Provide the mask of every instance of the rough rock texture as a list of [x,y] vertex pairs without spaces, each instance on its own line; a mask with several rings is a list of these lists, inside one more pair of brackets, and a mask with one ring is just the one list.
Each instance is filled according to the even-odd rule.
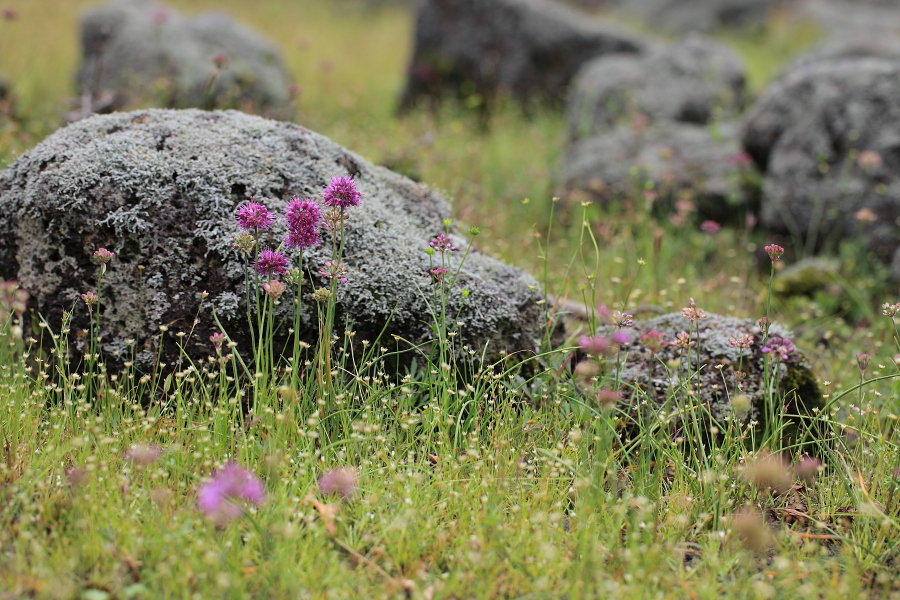
[[148,99],[171,107],[241,108],[270,113],[286,108],[290,100],[290,82],[278,46],[220,13],[205,13],[189,19],[172,9],[148,0],[114,0],[111,4],[85,11],[81,23],[82,62],[78,75],[79,94],[96,98],[113,93],[120,107]]
[[900,37],[884,37],[856,34],[850,35],[840,35],[827,39],[799,57],[784,71],[789,74],[800,68],[806,67],[815,63],[848,59],[879,58],[896,62],[900,62]]
[[[655,354],[639,339],[642,334],[654,330],[661,332],[663,341],[674,341],[679,333],[689,331],[690,322],[680,313],[672,313],[635,325],[630,343],[621,348],[625,357],[620,376],[624,382],[621,406],[631,418],[657,419],[660,414],[671,413],[677,409],[672,398],[677,395],[683,398],[686,394],[676,392],[683,383],[691,386],[699,403],[708,406],[711,417],[722,424],[733,412],[730,398],[741,393],[751,400],[749,411],[741,417],[742,421],[760,421],[764,412],[763,384],[766,355],[762,353],[762,334],[755,321],[710,314],[696,325],[691,339],[697,343],[687,351],[668,344]],[[778,382],[780,395],[785,396],[788,414],[804,414],[822,405],[822,394],[800,351],[795,350],[786,361],[771,361]],[[747,350],[730,346],[731,336],[754,335],[754,345]],[[773,323],[769,336],[790,337],[789,332]],[[735,371],[747,372],[747,377],[737,393]],[[646,395],[636,393],[635,388],[642,390]],[[647,406],[638,406],[646,398]]]
[[562,168],[562,181],[566,190],[586,191],[601,201],[633,198],[644,190],[646,181],[652,182],[659,202],[670,206],[686,189],[702,215],[722,222],[733,216],[735,209],[755,204],[758,198],[756,170],[744,160],[733,126],[721,128],[721,137],[714,138],[709,127],[672,123],[643,129],[621,125],[610,132],[573,143],[569,146]]
[[900,35],[900,5],[894,0],[790,0],[791,10],[801,18],[813,20],[828,32],[840,35],[852,33],[873,38]]
[[[164,361],[175,355],[174,333],[190,330],[203,289],[241,352],[249,352],[242,255],[232,247],[236,207],[251,197],[280,212],[292,195],[316,196],[334,175],[354,176],[364,197],[361,206],[351,210],[345,253],[349,282],[339,287],[337,327],[342,332],[345,317],[353,321],[358,340],[374,340],[393,311],[393,317],[385,339],[393,348],[392,332],[414,342],[430,339],[430,319],[421,295],[431,290],[427,242],[442,231],[450,209],[439,196],[402,176],[373,165],[322,136],[298,126],[231,111],[149,110],[90,117],[58,131],[0,173],[0,278],[17,278],[32,295],[32,306],[58,328],[62,311],[69,310],[79,294],[95,288],[98,268],[91,261],[92,251],[103,245],[117,254],[103,280],[103,347],[108,354],[123,350],[125,338],[137,339],[143,363],[152,361],[162,324],[169,325],[163,348]],[[465,288],[470,291],[460,314],[462,340],[478,348],[488,344],[488,355],[530,349],[541,335],[540,296],[534,279],[522,272],[473,249],[451,294],[448,311],[455,316]],[[186,349],[193,358],[209,355],[208,336],[217,329],[206,310]],[[331,252],[323,247],[304,253],[303,270],[314,275],[305,292],[326,284],[316,273]],[[304,302],[304,337],[315,342],[314,308],[308,298]],[[81,303],[75,309],[72,331],[86,328],[87,312]],[[451,255],[457,265],[467,243],[454,235],[459,251]],[[282,225],[269,242],[275,246],[284,232]],[[290,301],[281,303],[287,313]]]
[[409,107],[422,98],[438,98],[445,95],[463,97],[478,93],[488,100],[500,92],[508,92],[521,100],[560,100],[581,64],[599,55],[614,53],[635,53],[643,50],[646,44],[638,38],[562,4],[548,0],[422,0],[417,11],[414,49],[408,70],[407,83],[401,99],[401,108]]
[[[870,249],[885,261],[891,261],[900,244],[895,222],[900,216],[900,63],[876,59],[860,59],[817,62],[782,76],[764,92],[748,114],[744,122],[743,145],[765,174],[761,216],[761,223],[775,232],[788,234],[817,246],[838,241],[833,239],[863,233],[868,240]],[[853,218],[862,209],[868,209],[877,219],[869,223]],[[894,257],[894,263],[900,270],[900,260]]]
[[632,55],[605,56],[593,60],[583,66],[573,82],[568,105],[569,136],[575,140],[605,131],[618,122],[642,114],[653,120],[666,120],[706,125],[714,116],[721,118],[736,115],[742,107],[745,82],[745,71],[740,57],[728,47],[698,35],[690,35],[675,45],[659,47],[642,56]]
[[620,0],[620,4],[624,12],[635,15],[643,19],[654,28],[671,33],[684,33],[692,31],[713,31],[725,28],[736,28],[745,27],[764,20],[773,9],[785,3],[785,0]]

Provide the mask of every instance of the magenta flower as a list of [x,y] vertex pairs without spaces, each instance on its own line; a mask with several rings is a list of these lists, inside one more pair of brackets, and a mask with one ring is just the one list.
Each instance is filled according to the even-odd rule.
[[816,475],[822,471],[822,464],[820,460],[805,454],[799,461],[795,467],[795,471],[801,481],[808,485],[814,481]]
[[595,357],[599,357],[607,354],[609,350],[609,341],[606,337],[598,336],[581,336],[578,341],[581,348],[587,353]]
[[713,220],[708,220],[703,222],[700,226],[702,232],[708,235],[713,235],[717,233],[721,229],[721,225]]
[[887,302],[882,305],[882,313],[886,316],[893,318],[900,314],[900,303],[891,304]]
[[686,332],[682,332],[676,335],[676,340],[668,342],[668,345],[682,349],[686,349],[696,344],[696,341],[691,340],[690,334]]
[[236,213],[236,220],[239,227],[244,230],[259,229],[269,229],[274,221],[274,215],[264,206],[253,201],[249,201],[239,207]]
[[303,249],[315,246],[319,243],[319,225],[322,218],[321,211],[318,203],[311,199],[300,200],[299,197],[294,197],[288,205],[285,212],[285,219],[288,231],[288,235],[285,241],[285,246]]
[[217,332],[209,336],[209,339],[212,343],[216,352],[219,353],[221,349],[223,343],[226,339],[226,335],[221,332]]
[[861,372],[866,371],[869,365],[871,358],[870,354],[864,353],[856,353],[857,365]]
[[85,304],[89,306],[96,304],[99,300],[98,296],[92,291],[89,291],[80,295]]
[[788,338],[782,338],[774,335],[773,337],[769,338],[765,345],[761,348],[761,352],[765,354],[772,354],[775,358],[783,361],[787,361],[790,355],[794,350],[791,340]]
[[612,334],[611,338],[612,342],[616,344],[621,345],[627,344],[630,340],[630,335],[625,331],[621,330],[617,330]]
[[331,207],[345,209],[352,207],[359,206],[362,194],[357,190],[354,180],[350,177],[332,177],[330,184],[327,186],[322,195],[325,204]]
[[617,327],[633,327],[633,315],[624,313],[617,310],[612,313],[611,318],[613,324]]
[[358,474],[355,470],[340,468],[326,471],[318,480],[318,486],[320,491],[325,495],[335,494],[346,500],[350,498],[356,493],[357,489]]
[[263,483],[254,475],[234,463],[229,463],[218,471],[211,480],[201,486],[198,496],[198,506],[202,512],[218,524],[223,525],[241,516],[243,508],[235,502],[244,501],[257,505],[261,505],[265,498]]
[[429,272],[435,281],[443,281],[445,276],[449,271],[444,268],[437,268],[429,270]]
[[440,234],[431,241],[428,245],[435,251],[443,253],[456,251],[457,249],[452,243],[449,237],[443,234]]
[[278,252],[269,249],[265,249],[260,252],[256,267],[257,272],[262,275],[283,274],[287,269],[289,265],[289,261],[286,256]]
[[156,461],[162,454],[162,450],[159,446],[153,445],[134,444],[127,449],[124,455],[126,460],[138,466],[146,466]]
[[729,344],[731,347],[735,347],[745,349],[752,347],[754,343],[754,338],[752,334],[732,334],[730,337]]
[[651,352],[656,353],[660,351],[665,344],[666,343],[662,340],[664,334],[656,329],[646,332],[641,335],[640,340]]
[[701,309],[697,308],[696,304],[693,298],[690,298],[690,307],[686,307],[682,309],[682,315],[690,321],[693,322],[698,322],[703,319],[707,317],[706,313]]

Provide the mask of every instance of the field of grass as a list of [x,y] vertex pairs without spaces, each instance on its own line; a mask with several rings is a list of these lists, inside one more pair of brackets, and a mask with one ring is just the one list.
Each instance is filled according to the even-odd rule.
[[[587,325],[572,322],[567,344],[523,366],[509,361],[462,376],[456,363],[440,355],[414,373],[388,373],[377,352],[358,360],[337,352],[339,377],[323,379],[311,349],[309,371],[274,368],[256,383],[203,364],[146,375],[131,368],[113,378],[17,337],[14,318],[0,327],[0,598],[126,599],[131,598],[774,598],[900,597],[896,560],[900,560],[900,471],[898,345],[895,326],[880,304],[899,302],[900,291],[857,243],[839,249],[840,275],[829,290],[793,298],[770,293],[764,231],[725,227],[714,235],[649,214],[640,202],[607,208],[553,198],[565,127],[563,114],[544,109],[525,116],[515,105],[503,105],[484,128],[472,111],[453,105],[398,117],[395,111],[410,45],[412,18],[401,3],[342,0],[172,0],[170,4],[189,14],[217,6],[277,41],[301,90],[294,121],[326,135],[376,163],[390,164],[447,194],[462,225],[480,227],[479,246],[533,273],[555,297],[636,313],[645,306],[678,313],[693,298],[705,311],[756,319],[766,315],[795,330],[794,346],[805,353],[826,395],[828,409],[809,420],[810,430],[832,433],[813,449],[823,467],[809,470],[798,448],[780,448],[777,429],[752,447],[735,420],[701,452],[698,439],[672,440],[666,427],[647,424],[631,445],[618,439],[622,413],[603,405],[597,391],[619,385],[606,365],[587,381],[562,366]],[[7,164],[58,127],[70,105],[78,59],[77,18],[89,0],[5,0],[19,17],[0,21],[0,73],[14,82],[15,107],[0,115],[0,163]],[[778,20],[756,32],[725,37],[747,58],[752,86],[758,90],[786,59],[816,38],[809,26]],[[230,462],[248,470],[254,479],[238,476],[223,512],[205,510],[202,500]],[[686,386],[672,392],[678,406],[694,406]],[[800,258],[791,246],[774,271]],[[236,348],[248,360],[266,349]],[[246,488],[260,480],[265,498]],[[776,459],[782,449],[795,468]],[[872,355],[864,370],[856,356]]]

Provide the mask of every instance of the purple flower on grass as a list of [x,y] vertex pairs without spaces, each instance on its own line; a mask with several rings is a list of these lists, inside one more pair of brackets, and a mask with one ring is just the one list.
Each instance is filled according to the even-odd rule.
[[617,310],[612,313],[611,318],[614,325],[619,328],[624,327],[633,327],[633,315],[624,313]]
[[764,248],[770,258],[771,262],[777,262],[785,252],[784,248],[776,244],[766,245]]
[[354,470],[342,468],[327,470],[318,480],[318,486],[320,491],[325,495],[335,494],[346,500],[352,497],[357,490],[358,473]]
[[158,446],[154,445],[134,444],[125,451],[125,459],[138,466],[146,466],[156,461],[162,454],[162,449]]
[[269,249],[265,249],[260,252],[256,267],[257,272],[262,275],[283,274],[287,269],[289,265],[289,261],[286,256],[278,252]]
[[252,473],[233,463],[229,463],[218,471],[211,480],[201,486],[198,496],[198,506],[202,512],[218,524],[223,525],[243,515],[243,509],[237,502],[244,501],[257,505],[261,504],[265,498],[263,483]]
[[618,330],[613,333],[611,337],[612,341],[616,344],[621,345],[627,344],[630,340],[630,335],[626,331]]
[[457,249],[452,243],[449,237],[443,234],[440,234],[431,241],[428,245],[435,251],[443,253],[456,251]]
[[209,339],[212,343],[216,352],[220,353],[223,342],[226,340],[226,335],[221,332],[216,332],[209,336]]
[[712,220],[708,220],[703,222],[700,226],[701,231],[706,234],[711,236],[716,234],[721,228],[720,224]]
[[641,335],[640,340],[652,353],[656,353],[660,351],[665,344],[665,343],[662,339],[664,334],[656,329],[646,332]]
[[606,355],[609,351],[609,341],[606,337],[598,336],[581,336],[578,341],[581,349],[592,356],[599,357]]
[[236,213],[236,220],[239,227],[244,230],[259,229],[268,229],[274,221],[274,215],[264,206],[253,201],[249,201],[239,207]]
[[868,368],[871,358],[870,354],[864,353],[857,353],[856,356],[857,364],[860,371],[863,372]]
[[787,361],[790,355],[794,350],[791,340],[788,338],[782,338],[774,335],[773,337],[769,338],[765,345],[761,348],[761,352],[765,354],[772,354],[775,358],[783,361]]
[[327,186],[322,195],[325,204],[331,207],[345,209],[359,205],[362,194],[357,190],[354,180],[350,177],[332,177],[330,184]]
[[285,220],[287,224],[288,235],[285,241],[285,246],[303,249],[315,246],[319,243],[319,233],[318,228],[322,217],[320,208],[318,203],[309,198],[302,200],[298,197],[294,197],[288,205],[285,212]]
[[448,269],[442,268],[437,268],[429,270],[429,272],[434,280],[439,282],[443,280],[445,276],[449,272]]

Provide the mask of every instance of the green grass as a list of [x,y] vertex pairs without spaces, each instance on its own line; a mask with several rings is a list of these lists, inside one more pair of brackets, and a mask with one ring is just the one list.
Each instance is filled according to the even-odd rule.
[[[131,370],[116,376],[74,377],[81,368],[4,330],[0,380],[0,598],[325,598],[798,597],[845,598],[896,594],[898,540],[897,456],[896,330],[877,306],[899,293],[856,242],[842,247],[840,291],[805,297],[772,297],[772,316],[797,330],[796,345],[806,353],[833,404],[817,424],[839,435],[820,449],[828,468],[797,496],[773,494],[744,468],[758,459],[733,423],[714,447],[700,454],[695,439],[673,444],[665,427],[647,423],[635,447],[623,447],[614,429],[624,415],[598,406],[592,392],[612,381],[582,382],[561,367],[569,352],[561,349],[521,368],[511,360],[458,379],[461,366],[438,354],[416,373],[384,375],[381,359],[334,353],[343,374],[323,386],[313,349],[302,385],[292,388],[283,363],[257,384],[208,364],[150,375]],[[387,163],[447,193],[460,222],[481,227],[478,245],[530,271],[557,297],[635,312],[646,307],[678,312],[692,297],[706,310],[756,319],[767,310],[768,267],[753,255],[767,241],[762,231],[727,228],[709,237],[692,224],[680,228],[634,204],[605,208],[552,200],[565,129],[563,115],[545,109],[526,116],[515,105],[503,105],[485,127],[461,105],[397,117],[395,110],[411,39],[411,16],[399,5],[370,9],[349,0],[180,1],[170,3],[190,13],[215,4],[277,41],[302,92],[294,119],[376,162]],[[15,83],[16,113],[0,117],[0,160],[8,162],[54,130],[69,106],[77,60],[77,15],[90,1],[10,0],[20,19],[0,22],[0,70]],[[206,519],[195,502],[203,480],[231,459],[263,479],[268,500],[222,528]],[[752,88],[759,89],[784,61],[816,37],[806,25],[777,20],[756,32],[725,37],[747,58]],[[334,466],[359,469],[359,491],[343,502],[318,490],[317,477]],[[124,457],[133,444],[155,444],[165,451],[158,460],[142,467]],[[859,390],[858,352],[873,354],[865,377],[878,379]],[[755,520],[746,505],[773,517],[771,532]],[[254,424],[239,407],[255,402]],[[571,337],[586,327],[572,322]],[[787,523],[800,512],[806,523]],[[238,349],[248,361],[255,349]],[[691,402],[682,389],[674,400]]]

